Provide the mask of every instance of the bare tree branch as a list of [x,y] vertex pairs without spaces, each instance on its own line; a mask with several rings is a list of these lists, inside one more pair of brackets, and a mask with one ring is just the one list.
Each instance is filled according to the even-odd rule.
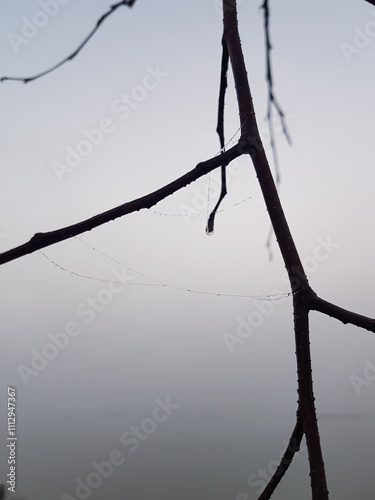
[[328,500],[328,490],[317,419],[313,386],[310,346],[309,321],[309,313],[308,302],[305,291],[297,291],[293,296],[293,304],[294,326],[297,364],[298,386],[298,414],[302,418],[303,428],[306,439],[310,468],[310,476],[312,495],[312,500]]
[[345,324],[351,324],[365,329],[374,333],[375,333],[375,319],[370,318],[353,312],[340,307],[329,302],[317,296],[312,298],[310,305],[310,310],[315,310],[322,313],[334,318],[340,321]]
[[309,458],[312,495],[313,500],[328,500],[328,491],[323,457],[321,447],[314,400],[309,338],[308,307],[306,298],[311,290],[301,261],[281,205],[277,190],[264,149],[259,136],[243,54],[238,31],[236,1],[230,0],[223,0],[224,20],[224,31],[234,75],[241,126],[243,126],[241,137],[256,138],[260,144],[259,150],[250,153],[280,250],[282,254],[293,292],[294,325],[298,378],[298,384],[299,404],[298,411],[303,423],[303,430],[306,436]]
[[[270,40],[270,13],[268,0],[265,0],[261,8],[264,10],[264,29],[265,41],[266,63],[266,79],[268,88],[267,119],[269,128],[270,142],[273,157],[276,187],[278,188],[281,180],[279,163],[274,133],[273,119],[272,112],[274,106],[279,116],[283,133],[289,145],[291,145],[291,141],[285,120],[285,116],[276,99],[273,89],[273,81],[271,59],[271,54],[272,46]],[[269,259],[272,260],[273,256],[271,245],[272,241],[273,229],[271,224],[266,243],[266,247],[269,253]]]
[[103,224],[120,217],[145,208],[149,208],[165,198],[211,171],[223,165],[227,165],[231,161],[240,156],[248,151],[247,146],[240,141],[237,145],[222,153],[217,156],[196,165],[194,169],[180,177],[174,181],[151,193],[142,197],[129,202],[70,226],[45,233],[36,233],[27,243],[0,254],[0,265],[31,253],[51,245],[78,235],[84,232],[89,231]]
[[[222,56],[221,67],[220,86],[218,108],[218,121],[216,130],[219,136],[221,151],[224,151],[225,147],[224,130],[224,116],[225,96],[227,85],[227,76],[229,57],[226,41],[223,34],[222,41]],[[221,192],[217,203],[210,215],[208,221],[206,231],[207,234],[212,234],[214,230],[214,221],[216,213],[222,201],[227,194],[226,179],[226,165],[221,166]]]
[[[264,28],[265,34],[266,56],[266,76],[268,87],[268,108],[267,117],[270,123],[272,111],[272,105],[274,106],[279,116],[281,122],[282,128],[283,133],[289,145],[291,145],[291,141],[290,137],[285,120],[285,115],[277,101],[274,93],[273,86],[273,82],[271,62],[271,54],[272,46],[270,41],[270,37],[269,22],[270,16],[269,5],[268,0],[264,0],[264,2],[261,8],[264,10]],[[276,172],[276,183],[278,183],[278,172]],[[275,168],[276,170],[276,163]]]
[[269,500],[278,485],[281,481],[293,460],[295,453],[300,450],[300,444],[304,433],[303,428],[303,423],[301,418],[297,414],[297,420],[293,431],[289,441],[288,446],[281,460],[279,465],[271,478],[269,482],[261,494],[258,498],[258,500]]
[[0,78],[0,83],[7,80],[14,81],[20,81],[24,83],[28,83],[41,77],[52,72],[67,62],[73,60],[87,43],[99,28],[106,18],[110,15],[121,6],[125,5],[129,7],[132,7],[136,0],[123,0],[111,6],[109,10],[98,20],[94,28],[78,47],[74,52],[55,65],[48,69],[34,76],[30,77],[9,77],[5,76]]
[[222,58],[221,62],[220,85],[218,105],[218,119],[216,132],[219,134],[220,147],[222,151],[225,147],[224,128],[224,118],[225,96],[226,91],[227,87],[227,74],[228,70],[229,56],[227,44],[223,34],[222,41]]

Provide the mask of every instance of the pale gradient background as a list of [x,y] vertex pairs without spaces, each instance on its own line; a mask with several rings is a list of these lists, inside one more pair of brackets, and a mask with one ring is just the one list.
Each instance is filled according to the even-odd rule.
[[[71,272],[60,270],[38,252],[1,266],[1,483],[8,469],[6,447],[6,386],[11,385],[18,389],[17,499],[51,500],[74,494],[76,477],[84,480],[93,469],[91,463],[106,460],[113,449],[122,451],[127,460],[89,497],[93,499],[201,499],[234,500],[242,492],[254,500],[258,489],[247,485],[248,477],[278,458],[294,426],[297,395],[295,361],[290,298],[274,307],[274,312],[231,355],[222,337],[226,333],[235,334],[238,322],[256,310],[253,299],[194,294],[184,288],[227,294],[267,295],[277,288],[287,292],[282,261],[275,243],[272,263],[264,246],[270,225],[252,166],[243,158],[232,181],[212,238],[205,235],[208,176],[154,207],[115,221],[83,235],[83,240],[118,262],[112,261],[75,238],[43,250],[46,256]],[[1,189],[0,252],[23,243],[37,232],[66,226],[159,188],[219,151],[216,124],[220,61],[221,17],[214,1],[137,1],[132,9],[123,7],[107,20],[77,59],[34,83],[3,82],[0,87],[1,125]],[[319,238],[339,243],[326,260],[312,267],[308,277],[316,291],[327,299],[373,318],[375,283],[374,252],[374,126],[375,36],[347,62],[339,44],[354,43],[355,31],[375,22],[374,9],[364,1],[336,0],[305,3],[287,0],[271,3],[275,91],[287,114],[294,147],[287,146],[281,134],[277,134],[282,172],[281,199],[301,257],[311,263]],[[350,380],[351,375],[363,376],[365,358],[375,364],[375,337],[370,333],[312,313],[311,336],[317,407],[331,498],[369,500],[374,498],[375,381],[371,381],[357,394]],[[40,6],[34,1],[1,2],[0,76],[29,76],[48,67],[73,51],[110,4],[102,0],[82,0],[61,5],[58,14],[16,53],[6,35],[21,32],[22,16],[31,19]],[[263,137],[267,141],[263,20],[258,1],[241,1],[239,7],[240,29],[256,111]],[[33,348],[40,351],[49,340],[47,334],[61,331],[69,321],[76,321],[83,331],[25,387],[16,368],[21,364],[30,366]],[[115,129],[60,184],[51,166],[54,161],[64,162],[66,146],[75,147],[84,137],[81,130],[96,128],[103,117],[112,120]],[[167,398],[180,407],[132,454],[120,442],[121,434],[151,415],[157,398]],[[87,325],[76,307],[106,288],[114,270],[125,268],[135,279]],[[112,102],[141,84],[149,66],[169,74],[123,121],[111,108]],[[301,452],[274,497],[278,500],[310,497],[306,450]],[[231,78],[225,127],[228,140],[238,129],[238,116]],[[200,215],[180,216],[181,206],[199,204]],[[134,272],[183,289],[139,285],[156,283]],[[210,206],[217,202],[211,174]],[[78,277],[75,272],[98,280]]]

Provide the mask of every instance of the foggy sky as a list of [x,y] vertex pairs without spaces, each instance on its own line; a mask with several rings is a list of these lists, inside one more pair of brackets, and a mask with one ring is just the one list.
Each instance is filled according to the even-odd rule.
[[[284,268],[275,240],[272,262],[265,246],[270,224],[252,166],[245,157],[232,165],[227,197],[216,219],[214,236],[204,234],[208,211],[219,196],[216,171],[148,210],[115,221],[82,235],[0,267],[2,352],[1,375],[2,483],[8,470],[5,440],[7,386],[17,388],[17,498],[34,500],[77,498],[75,488],[97,470],[92,463],[118,462],[87,499],[159,498],[241,500],[255,499],[263,480],[280,456],[294,427],[297,396],[291,301]],[[108,18],[76,59],[33,83],[3,82],[0,89],[1,193],[0,252],[26,242],[34,233],[62,228],[159,188],[220,151],[216,128],[222,26],[217,2],[138,2],[130,9],[124,7]],[[282,177],[280,196],[311,285],[323,298],[368,316],[374,316],[375,269],[373,263],[374,166],[373,145],[375,29],[375,9],[363,1],[304,4],[288,1],[270,4],[275,90],[285,112],[294,147],[289,147],[275,122]],[[331,498],[373,498],[375,364],[374,338],[370,333],[314,313],[311,317],[311,342],[317,410]],[[45,69],[73,51],[110,5],[102,0],[60,3],[57,12],[37,31],[25,31],[44,2],[19,0],[1,6],[0,76],[29,76]],[[259,127],[271,160],[265,115],[267,100],[262,13],[257,2],[239,2],[239,26]],[[306,449],[302,449],[274,499],[310,497]],[[230,76],[226,115],[226,139],[238,140],[238,118],[233,81]],[[175,410],[154,410],[168,399]]]

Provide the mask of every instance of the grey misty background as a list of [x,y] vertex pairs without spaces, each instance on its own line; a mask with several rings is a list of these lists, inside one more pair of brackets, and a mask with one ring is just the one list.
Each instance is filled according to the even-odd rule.
[[[254,500],[257,488],[247,485],[248,477],[278,458],[293,427],[297,396],[290,298],[282,304],[231,354],[222,338],[225,333],[235,334],[239,317],[246,318],[255,308],[253,299],[203,295],[165,287],[139,285],[152,282],[129,268],[169,285],[212,292],[265,295],[277,288],[288,292],[278,251],[270,264],[265,246],[269,223],[253,170],[246,160],[239,161],[240,173],[232,178],[224,210],[216,219],[215,234],[209,238],[204,234],[206,214],[189,216],[188,223],[179,215],[182,204],[194,207],[200,191],[204,193],[209,179],[204,178],[150,210],[135,214],[83,235],[84,240],[120,263],[113,262],[76,239],[45,249],[45,254],[63,267],[80,274],[106,280],[124,268],[135,279],[87,324],[76,308],[109,284],[79,277],[59,269],[38,253],[1,266],[2,383],[1,430],[6,432],[6,386],[17,387],[18,432],[17,497],[32,500],[59,498],[65,493],[74,495],[76,477],[84,480],[92,470],[91,462],[107,460],[111,450],[120,449],[127,460],[89,498],[213,498],[233,500],[242,492]],[[132,10],[120,9],[103,26],[76,60],[32,85],[4,84],[1,89],[1,141],[2,189],[1,252],[29,239],[36,232],[62,227],[149,192],[177,177],[219,149],[215,128],[220,58],[221,19],[211,1],[179,4],[167,0],[157,5],[138,1]],[[281,199],[303,260],[313,257],[319,240],[329,237],[340,246],[309,273],[310,282],[326,299],[373,317],[374,271],[372,118],[375,44],[374,39],[348,62],[339,47],[342,42],[353,43],[356,25],[361,28],[374,19],[371,5],[336,1],[303,6],[289,0],[272,6],[272,36],[276,91],[288,115],[294,146],[289,149],[278,136],[282,173]],[[331,498],[373,499],[373,443],[375,382],[363,387],[358,396],[349,378],[353,375],[363,376],[365,358],[375,363],[374,342],[371,334],[313,313],[311,319],[312,351],[318,414]],[[16,54],[7,39],[7,33],[19,31],[23,15],[29,18],[39,9],[37,1],[1,5],[1,75],[32,74],[51,65],[72,51],[108,6],[103,0],[69,3]],[[260,129],[264,126],[266,96],[262,20],[254,2],[239,3],[240,28]],[[61,331],[69,321],[76,321],[83,331],[25,387],[16,368],[19,364],[30,365],[32,349],[41,350],[50,333]],[[115,130],[60,183],[51,166],[54,161],[64,162],[66,145],[74,147],[84,137],[81,130],[97,128],[103,118],[111,119]],[[156,398],[167,398],[180,405],[133,454],[120,441],[120,435],[152,415]],[[111,108],[112,102],[142,83],[147,67],[160,66],[169,76],[123,120]],[[308,488],[307,452],[301,452],[275,495],[275,500],[303,496]],[[230,138],[239,128],[233,91],[228,102],[226,137]],[[8,471],[6,452],[1,454],[1,471]],[[251,200],[232,206],[252,195]]]

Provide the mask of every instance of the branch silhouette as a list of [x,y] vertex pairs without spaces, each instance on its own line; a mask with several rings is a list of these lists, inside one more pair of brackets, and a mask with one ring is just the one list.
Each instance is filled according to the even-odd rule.
[[[0,265],[53,244],[78,235],[117,218],[145,208],[149,208],[173,193],[218,167],[224,168],[230,161],[244,154],[249,154],[253,163],[276,238],[288,275],[293,295],[294,330],[296,351],[298,391],[298,403],[296,421],[287,449],[276,472],[259,498],[261,500],[269,499],[290,465],[304,434],[306,438],[309,460],[312,496],[312,500],[328,500],[328,489],[317,420],[314,397],[310,348],[309,311],[314,310],[335,318],[344,323],[349,323],[375,333],[375,320],[344,309],[320,298],[311,288],[284,213],[273,176],[261,140],[256,119],[238,30],[237,9],[237,0],[223,0],[223,22],[224,26],[222,67],[219,103],[218,131],[220,140],[223,140],[224,121],[223,117],[225,88],[223,78],[226,60],[231,62],[235,85],[240,120],[241,136],[237,145],[208,160],[198,163],[194,169],[154,192],[67,227],[46,233],[37,233],[25,244],[0,254]],[[269,99],[280,115],[281,110],[275,101],[272,89],[272,75],[268,64]],[[133,4],[133,2],[120,2],[114,5],[108,13],[99,20],[97,26],[79,49],[88,41],[103,20],[119,6]],[[263,7],[266,11],[267,34],[268,32],[268,2],[264,1]],[[271,47],[268,33],[267,41],[268,53]],[[31,79],[42,76],[45,72]]]
[[[225,147],[224,128],[224,118],[225,96],[227,85],[227,77],[229,58],[228,50],[225,38],[223,35],[222,40],[222,56],[221,67],[220,86],[218,106],[218,117],[217,128],[216,130],[219,137],[221,151],[224,151]],[[206,230],[206,234],[212,234],[214,230],[214,224],[215,216],[220,205],[227,193],[226,180],[226,165],[221,166],[221,192],[218,200],[208,219]]]
[[375,319],[370,318],[342,308],[315,295],[309,298],[311,302],[309,306],[309,310],[314,310],[322,313],[338,320],[344,324],[351,324],[358,327],[362,328],[375,333]]
[[271,58],[272,45],[270,41],[270,29],[269,25],[270,21],[270,12],[268,0],[265,0],[261,8],[264,10],[264,27],[265,39],[266,61],[266,77],[268,88],[268,97],[267,116],[270,126],[270,136],[271,144],[274,154],[276,181],[278,185],[280,178],[277,157],[276,150],[274,150],[273,127],[271,122],[272,114],[272,107],[275,108],[279,116],[282,127],[282,130],[288,144],[291,145],[291,139],[285,120],[285,115],[276,98],[273,87],[273,80]]
[[109,10],[103,15],[99,19],[96,24],[94,28],[87,36],[74,52],[55,65],[48,69],[38,74],[31,77],[10,77],[6,76],[0,78],[0,82],[7,81],[20,81],[26,84],[52,72],[67,62],[73,60],[88,42],[96,32],[107,17],[117,10],[120,6],[125,5],[129,7],[132,7],[136,0],[124,0],[111,6]]
[[282,458],[278,467],[265,488],[261,494],[258,498],[258,500],[269,500],[291,464],[295,455],[300,449],[300,444],[304,434],[303,427],[303,423],[301,418],[297,415],[297,420],[289,442],[286,450]]
[[64,240],[68,239],[93,229],[112,220],[143,209],[149,209],[160,201],[220,166],[227,164],[244,153],[248,147],[243,141],[239,141],[239,143],[228,150],[208,160],[198,163],[194,169],[168,184],[157,190],[142,197],[123,204],[119,206],[72,225],[46,233],[37,233],[26,243],[0,254],[0,265]]
[[[266,63],[266,77],[268,92],[267,112],[266,116],[269,128],[270,144],[272,153],[275,173],[275,178],[276,186],[279,186],[281,179],[279,163],[272,118],[273,118],[272,112],[274,107],[275,108],[281,122],[282,130],[288,144],[291,145],[291,139],[287,127],[284,113],[281,108],[276,99],[273,88],[273,82],[271,58],[271,54],[272,46],[270,40],[270,12],[268,0],[264,0],[264,4],[260,7],[264,10],[264,31],[265,41]],[[266,242],[266,247],[269,253],[269,259],[272,260],[273,256],[271,244],[272,242],[273,229],[271,224]]]

